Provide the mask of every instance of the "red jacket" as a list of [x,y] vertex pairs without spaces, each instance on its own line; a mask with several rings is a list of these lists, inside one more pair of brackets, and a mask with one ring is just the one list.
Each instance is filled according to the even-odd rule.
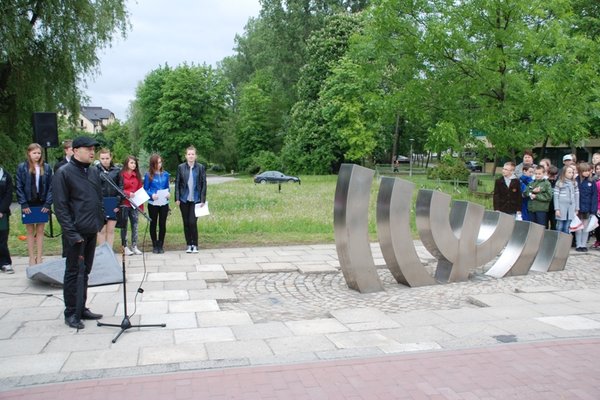
[[[131,192],[135,192],[140,189],[143,185],[142,181],[138,178],[136,173],[132,171],[122,172],[122,179],[121,181],[122,185],[122,189],[129,198]],[[127,207],[131,207],[130,203],[126,198],[122,204]]]

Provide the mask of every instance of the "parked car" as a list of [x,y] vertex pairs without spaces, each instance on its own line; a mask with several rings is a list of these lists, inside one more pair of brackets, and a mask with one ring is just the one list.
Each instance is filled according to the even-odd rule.
[[396,161],[399,163],[410,163],[410,158],[405,156],[399,155],[396,157]]
[[478,164],[480,163],[476,161],[467,161],[465,164],[466,168],[470,170],[472,172],[482,172],[483,170],[482,165]]
[[301,182],[299,177],[286,175],[278,171],[266,171],[259,174],[254,177],[254,182],[262,184],[271,183],[291,182],[294,183],[296,182],[300,184]]

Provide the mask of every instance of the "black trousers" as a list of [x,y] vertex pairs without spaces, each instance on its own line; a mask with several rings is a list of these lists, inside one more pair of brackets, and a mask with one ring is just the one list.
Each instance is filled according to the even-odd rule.
[[195,204],[192,202],[180,202],[180,209],[182,217],[185,237],[187,245],[189,246],[191,245],[198,246],[198,237],[197,218],[195,215]]
[[9,233],[9,229],[4,230],[0,230],[0,266],[12,265],[12,262],[7,242],[8,242]]
[[97,234],[81,235],[85,241],[73,245],[67,244],[66,253],[66,265],[64,278],[63,291],[65,306],[64,316],[68,317],[75,314],[77,310],[77,294],[79,266],[79,260],[80,254],[83,258],[84,268],[82,286],[81,290],[83,295],[81,312],[85,309],[85,305],[87,298],[88,278],[91,271],[95,253]]
[[[148,208],[149,216],[151,220],[150,225],[150,234],[152,242],[155,246],[159,243],[164,245],[164,240],[166,233],[166,222],[169,210],[169,205],[155,206],[148,203]],[[157,224],[158,226],[158,238],[157,235]]]

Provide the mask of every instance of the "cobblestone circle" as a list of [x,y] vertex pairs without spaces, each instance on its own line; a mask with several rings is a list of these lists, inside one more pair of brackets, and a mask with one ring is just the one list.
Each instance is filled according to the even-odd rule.
[[212,287],[228,287],[233,288],[238,298],[238,302],[220,304],[222,310],[248,311],[255,323],[270,321],[284,321],[330,317],[330,311],[338,309],[372,307],[387,313],[393,313],[417,310],[440,310],[476,306],[469,303],[468,296],[480,294],[499,293],[513,293],[516,289],[546,286],[554,287],[558,290],[585,289],[600,289],[600,252],[591,252],[586,254],[571,256],[564,271],[545,273],[530,272],[528,275],[498,279],[490,278],[477,271],[468,282],[410,288],[397,283],[387,269],[378,269],[385,291],[376,293],[362,294],[348,288],[341,272],[327,273],[302,274],[297,272],[240,274],[229,275],[229,282],[211,284]]

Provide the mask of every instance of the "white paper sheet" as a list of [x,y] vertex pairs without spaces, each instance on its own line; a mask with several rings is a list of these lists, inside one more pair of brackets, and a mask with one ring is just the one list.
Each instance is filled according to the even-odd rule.
[[167,189],[160,189],[162,190],[157,190],[156,195],[157,193],[158,197],[156,200],[153,200],[153,205],[156,206],[161,206],[166,205],[168,204],[168,200],[167,195],[169,194],[169,190]]
[[195,206],[195,213],[196,217],[201,217],[210,215],[209,209],[208,206],[208,202],[206,202],[205,201],[204,206],[201,207],[201,203],[196,203]]
[[137,191],[136,191],[133,197],[128,200],[138,207],[142,205],[149,200],[150,197],[148,195],[146,191],[142,188],[141,188]]

